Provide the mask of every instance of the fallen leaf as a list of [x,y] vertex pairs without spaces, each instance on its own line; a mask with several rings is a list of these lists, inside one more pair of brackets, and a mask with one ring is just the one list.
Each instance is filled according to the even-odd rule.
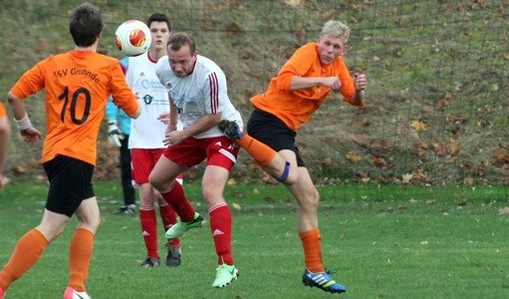
[[351,161],[351,162],[355,164],[356,163],[362,160],[362,157],[356,153],[351,151],[352,152],[349,152],[346,156],[347,159]]
[[509,214],[509,207],[503,207],[505,208],[500,208],[498,211],[499,214]]
[[415,121],[415,120],[411,122],[411,127],[416,131],[423,130],[427,128],[428,126],[429,125],[421,121]]
[[408,174],[404,174],[402,177],[402,182],[405,183],[410,183],[411,179],[412,181],[413,175],[413,174],[406,173]]

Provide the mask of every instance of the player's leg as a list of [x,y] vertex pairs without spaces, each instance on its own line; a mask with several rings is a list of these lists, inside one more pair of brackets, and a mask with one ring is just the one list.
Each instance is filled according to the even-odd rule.
[[81,293],[86,292],[86,283],[89,271],[90,263],[94,246],[94,240],[95,234],[100,224],[100,213],[96,198],[95,196],[82,201],[75,214],[79,222],[77,229],[76,229],[72,238],[69,250],[69,284],[66,292],[75,292]]
[[121,182],[123,193],[123,197],[124,203],[119,212],[120,214],[131,215],[135,214],[136,210],[135,195],[135,191],[132,184],[131,167],[131,155],[130,150],[128,147],[128,143],[129,135],[126,135],[124,139],[120,140],[121,144],[119,161],[120,159],[121,178]]
[[148,178],[155,162],[152,161],[151,153],[151,149],[138,149],[136,148],[131,150],[132,168],[132,173],[133,179],[136,185],[139,186],[139,192],[140,200],[139,211],[141,230],[146,250],[146,255],[139,266],[149,268],[159,267],[160,263],[160,258],[158,252],[157,218],[155,208],[155,194],[153,188],[150,184]]
[[1,293],[5,292],[13,282],[22,277],[32,266],[36,264],[51,241],[55,239],[63,230],[63,229],[69,220],[68,216],[52,212],[47,210],[44,211],[43,220],[39,226],[29,231],[19,239],[10,258],[0,272],[0,285]]
[[224,137],[209,139],[207,165],[202,180],[202,191],[204,198],[207,203],[210,221],[210,227],[212,234],[218,261],[218,266],[216,270],[216,276],[212,287],[224,287],[238,277],[238,271],[235,267],[231,244],[232,232],[232,215],[228,205],[224,197],[224,190],[231,170],[235,164],[238,153],[238,148],[230,146],[230,141]]
[[298,230],[304,252],[304,259],[306,267],[303,277],[303,283],[308,286],[312,286],[317,287],[325,291],[333,293],[340,293],[346,291],[345,287],[340,284],[335,282],[331,276],[326,270],[323,264],[321,249],[321,239],[317,215],[319,199],[319,193],[314,185],[307,169],[303,166],[298,168],[298,179],[296,183],[287,187],[295,198],[298,200],[298,207],[297,216]]
[[261,166],[278,181],[288,185],[293,184],[297,179],[297,173],[296,168],[292,166],[290,161],[280,154],[281,150],[287,149],[294,151],[294,147],[295,132],[291,131],[283,122],[273,115],[258,110],[254,110],[249,119],[247,128],[249,132],[245,133],[241,132],[236,122],[224,120],[220,122],[219,127],[225,134],[228,138],[246,150],[260,166]]
[[149,176],[149,181],[154,188],[159,191],[163,199],[170,204],[180,218],[179,222],[171,227],[166,233],[166,238],[170,240],[180,237],[189,229],[202,226],[205,221],[204,217],[195,211],[191,204],[185,195],[182,186],[175,181],[179,174],[185,171],[189,167],[181,165],[197,165],[206,157],[199,148],[197,141],[192,138],[188,138],[184,143],[168,148],[163,154],[157,162]]
[[[177,216],[171,205],[170,205],[164,200],[159,192],[153,188],[152,188],[154,196],[157,200],[162,223],[163,225],[164,232],[168,231],[171,227],[177,223]],[[181,265],[181,254],[180,239],[176,238],[171,240],[168,240],[167,244],[166,265],[171,267],[175,267]],[[152,149],[151,152],[152,169],[163,154],[165,149]],[[178,183],[181,185],[183,184],[183,175],[182,173],[177,176],[176,181]]]
[[[70,216],[74,213],[79,221],[78,226],[73,235],[69,249],[69,283],[64,295],[65,298],[73,294],[78,294],[84,298],[88,298],[86,291],[86,285],[94,244],[94,236],[100,224],[100,214],[99,209],[92,185],[92,181],[94,166],[79,160],[66,157],[62,157],[62,167],[67,170],[58,176],[62,177],[58,190],[62,190],[61,191],[57,198],[63,198],[63,202],[77,202],[78,206],[69,210],[60,210]],[[47,208],[58,212],[58,206],[52,205],[53,200],[48,200]]]

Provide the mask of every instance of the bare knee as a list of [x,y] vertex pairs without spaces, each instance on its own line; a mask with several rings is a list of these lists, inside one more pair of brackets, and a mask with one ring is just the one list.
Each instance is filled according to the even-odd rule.
[[306,210],[307,211],[315,211],[318,209],[319,201],[319,195],[318,190],[314,189],[306,192],[303,196],[299,198],[299,203],[302,209]]
[[159,176],[157,174],[151,173],[149,176],[149,182],[152,187],[159,191],[164,191],[165,187],[165,181]]

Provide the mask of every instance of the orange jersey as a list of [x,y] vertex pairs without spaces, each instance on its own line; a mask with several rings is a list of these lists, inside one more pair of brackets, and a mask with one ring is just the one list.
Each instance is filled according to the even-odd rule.
[[42,157],[42,163],[52,160],[58,155],[63,155],[83,161],[92,165],[96,165],[97,149],[97,140],[101,122],[105,114],[105,108],[109,96],[113,94],[114,102],[128,114],[132,114],[138,111],[138,104],[132,91],[127,84],[119,60],[91,51],[80,51],[74,50],[67,53],[51,56],[37,64],[23,75],[10,91],[19,98],[23,99],[43,89],[46,91],[45,100],[47,135],[44,142]]
[[353,104],[353,99],[355,92],[354,82],[344,62],[343,57],[339,57],[332,63],[328,65],[322,65],[319,58],[316,43],[308,43],[297,50],[281,69],[277,77],[272,79],[266,93],[254,96],[251,101],[255,108],[265,111],[274,115],[284,122],[292,131],[297,131],[302,124],[308,122],[313,114],[321,105],[330,91],[329,87],[321,86],[294,91],[290,91],[290,82],[294,76],[305,77],[325,77],[338,76],[341,82],[341,87],[340,91],[344,98],[348,103]]
[[6,109],[3,103],[0,102],[0,117],[2,117],[6,116],[7,112],[6,114]]

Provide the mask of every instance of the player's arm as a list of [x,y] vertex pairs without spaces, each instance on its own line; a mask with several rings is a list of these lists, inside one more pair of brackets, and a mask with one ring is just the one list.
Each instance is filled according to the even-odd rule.
[[356,73],[354,76],[354,82],[355,90],[356,90],[354,95],[352,104],[358,106],[363,106],[365,103],[365,94],[364,90],[366,86],[367,82],[367,80],[365,74],[360,74]]
[[214,114],[206,114],[200,117],[190,126],[185,129],[180,131],[176,131],[168,132],[165,139],[163,140],[163,144],[166,146],[176,145],[182,143],[185,139],[206,131],[219,123],[222,117],[222,112]]
[[323,86],[328,87],[334,91],[339,91],[341,86],[341,82],[338,77],[307,77],[293,76],[290,82],[290,86],[289,90],[292,91],[305,89],[314,87]]
[[10,92],[8,94],[8,101],[12,107],[12,111],[15,121],[24,141],[32,145],[38,140],[42,139],[42,133],[33,127],[26,111],[23,99],[18,98],[14,93]]
[[0,118],[0,190],[3,188],[4,182],[3,174],[4,172],[6,162],[9,146],[11,135],[11,130],[8,119],[6,115],[2,115]]

